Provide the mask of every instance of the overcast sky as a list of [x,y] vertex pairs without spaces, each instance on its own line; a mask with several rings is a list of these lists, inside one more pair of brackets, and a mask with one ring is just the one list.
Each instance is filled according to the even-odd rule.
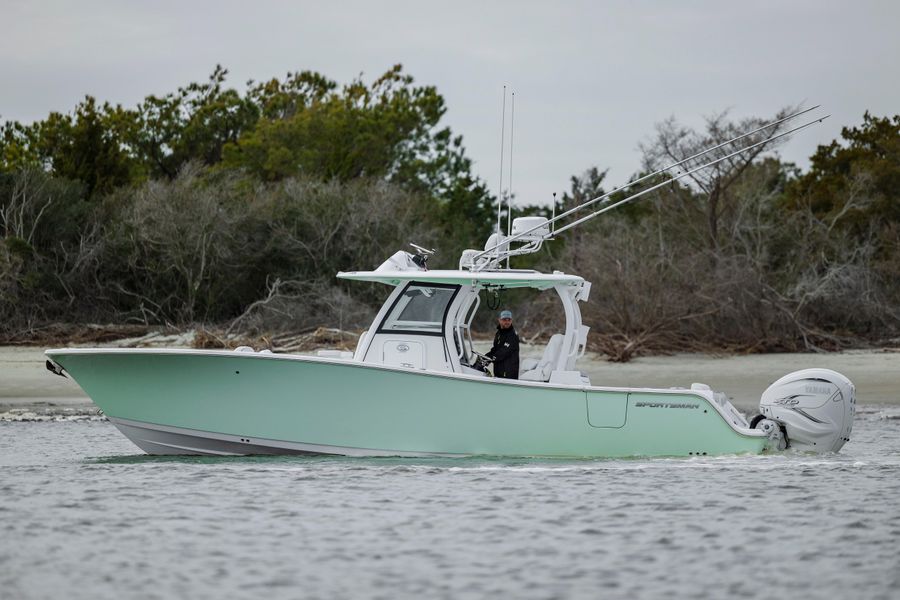
[[218,62],[230,70],[229,83],[242,90],[247,79],[261,80],[295,70],[313,69],[343,83],[362,73],[368,82],[398,62],[421,84],[434,84],[447,100],[446,124],[462,135],[477,172],[495,191],[498,185],[502,86],[516,91],[513,185],[519,200],[534,204],[568,188],[569,177],[592,166],[610,169],[609,185],[621,183],[641,165],[637,145],[649,137],[656,122],[673,115],[687,124],[700,125],[703,117],[729,108],[733,117],[768,116],[787,104],[820,104],[834,116],[823,124],[800,133],[779,150],[783,157],[803,165],[816,146],[838,137],[842,125],[859,124],[866,109],[877,115],[900,114],[900,1],[695,1],[516,2],[466,1],[357,2],[199,1],[161,2],[0,0],[0,120],[33,121],[53,110],[67,112],[86,94],[131,107],[150,93],[163,94],[189,82],[205,79]]

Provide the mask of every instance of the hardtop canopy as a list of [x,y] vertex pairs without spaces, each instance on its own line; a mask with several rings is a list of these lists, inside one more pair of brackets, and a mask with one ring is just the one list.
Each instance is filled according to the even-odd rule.
[[495,287],[507,289],[516,288],[531,288],[544,290],[559,286],[580,286],[585,280],[581,277],[558,272],[548,274],[527,270],[513,270],[473,272],[464,270],[394,271],[380,271],[339,272],[336,277],[351,280],[377,282],[395,286],[411,281],[460,285],[469,285],[479,287]]

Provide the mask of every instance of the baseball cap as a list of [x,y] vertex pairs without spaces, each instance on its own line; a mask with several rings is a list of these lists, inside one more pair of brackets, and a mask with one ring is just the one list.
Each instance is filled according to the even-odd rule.
[[509,310],[504,310],[500,312],[499,318],[501,319],[505,319],[507,318],[512,319],[512,312]]

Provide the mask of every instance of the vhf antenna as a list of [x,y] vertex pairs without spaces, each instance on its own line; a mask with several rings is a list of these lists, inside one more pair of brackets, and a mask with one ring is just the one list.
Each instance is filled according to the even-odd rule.
[[[513,91],[511,97],[511,117],[510,140],[509,165],[508,191],[507,194],[507,237],[511,237],[512,211],[512,206],[511,206],[513,194],[512,178],[513,166],[513,153],[514,131],[515,94]],[[510,269],[510,257],[507,255],[507,269]]]
[[500,179],[497,206],[497,216],[496,231],[498,244],[500,242],[501,228],[501,216],[503,193],[503,174],[504,158],[505,136],[505,118],[506,96],[506,87],[504,84],[503,89],[502,114],[501,121],[501,138],[500,161]]

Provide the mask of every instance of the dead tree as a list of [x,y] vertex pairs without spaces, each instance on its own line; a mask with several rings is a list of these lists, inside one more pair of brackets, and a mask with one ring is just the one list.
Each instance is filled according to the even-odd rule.
[[[750,118],[737,121],[728,120],[728,111],[706,118],[704,128],[701,132],[682,125],[672,117],[656,125],[656,135],[647,143],[641,145],[646,169],[651,171],[673,162],[678,162],[702,150],[722,143],[739,135],[743,132],[759,128],[767,122],[778,121],[797,111],[797,107],[786,107],[777,113],[773,119]],[[703,204],[701,208],[705,214],[706,240],[714,256],[720,245],[721,218],[733,207],[733,189],[747,169],[763,155],[785,139],[781,138],[771,144],[763,144],[742,154],[727,159],[710,169],[703,169],[691,174],[686,178]],[[785,122],[767,128],[740,141],[740,145],[728,145],[714,152],[684,164],[683,169],[687,171],[707,161],[725,156],[742,147],[748,147],[771,138],[791,127]]]

